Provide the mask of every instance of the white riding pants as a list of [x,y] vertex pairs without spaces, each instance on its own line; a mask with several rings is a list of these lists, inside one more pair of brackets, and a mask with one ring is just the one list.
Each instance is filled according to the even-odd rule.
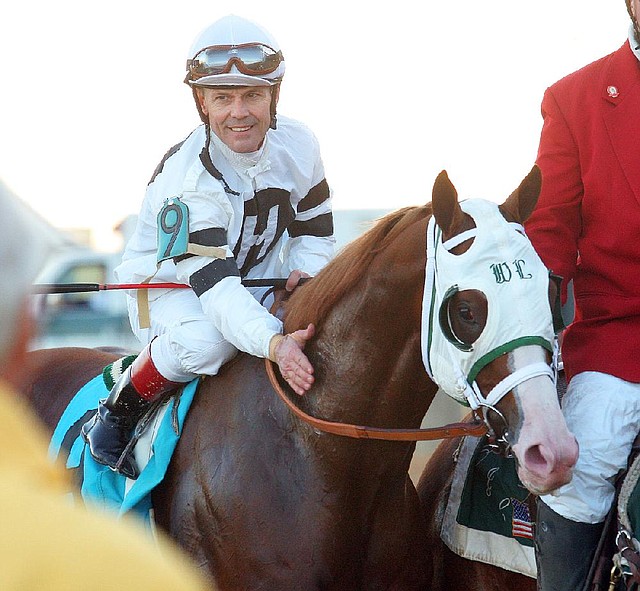
[[152,341],[151,356],[158,371],[167,379],[176,382],[187,382],[200,375],[216,375],[222,365],[237,355],[237,349],[227,341],[203,312],[199,299],[191,289],[175,289],[149,302],[151,325],[148,329],[140,329],[137,301],[134,297],[128,297],[129,316],[133,332],[144,345]]
[[579,455],[571,482],[550,494],[540,497],[549,507],[567,519],[585,523],[599,523],[603,521],[612,505],[615,491],[613,481],[619,470],[625,468],[632,445],[640,429],[640,384],[630,383],[611,375],[595,372],[586,372],[576,375],[571,381],[562,402],[562,408],[569,430],[576,436],[579,446]]

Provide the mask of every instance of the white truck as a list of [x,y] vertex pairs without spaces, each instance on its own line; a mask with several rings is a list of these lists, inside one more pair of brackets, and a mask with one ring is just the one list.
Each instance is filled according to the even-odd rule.
[[[126,307],[126,297],[124,291],[90,291],[92,292],[37,295],[33,296],[33,303],[38,323],[39,333],[33,343],[33,348],[45,348],[69,346],[90,347],[117,347],[136,352],[140,350],[141,346],[131,330]],[[108,253],[93,251],[89,249],[72,249],[54,255],[37,280],[37,284],[75,284],[82,283],[99,284],[114,283],[113,269],[120,263],[121,253]]]

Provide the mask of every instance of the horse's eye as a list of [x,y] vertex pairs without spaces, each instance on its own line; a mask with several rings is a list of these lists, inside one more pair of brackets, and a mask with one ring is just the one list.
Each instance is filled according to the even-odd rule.
[[475,316],[473,311],[470,306],[465,305],[458,307],[458,315],[464,322],[471,323],[475,322]]
[[487,320],[487,299],[480,290],[464,290],[453,294],[441,310],[440,325],[446,338],[456,346],[467,351],[477,340],[484,330]]

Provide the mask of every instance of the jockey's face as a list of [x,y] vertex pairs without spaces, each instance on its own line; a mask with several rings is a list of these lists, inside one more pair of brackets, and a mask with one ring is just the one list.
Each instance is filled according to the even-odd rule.
[[232,150],[239,153],[248,153],[258,150],[263,141],[271,123],[271,86],[257,86],[255,87],[235,87],[197,88],[197,95],[203,113],[207,116],[212,131]]

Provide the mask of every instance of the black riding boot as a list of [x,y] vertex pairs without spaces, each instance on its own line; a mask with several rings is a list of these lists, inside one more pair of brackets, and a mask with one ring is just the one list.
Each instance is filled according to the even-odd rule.
[[151,359],[149,346],[147,346],[120,377],[105,400],[100,401],[97,412],[82,428],[82,436],[88,444],[91,455],[97,462],[106,465],[128,477],[135,479],[138,475],[138,469],[131,454],[122,457],[126,447],[132,438],[135,427],[150,405],[155,400],[163,393],[180,385],[165,379],[157,370]]
[[537,570],[538,591],[583,591],[589,571],[603,528],[604,523],[592,524],[576,522],[565,518],[555,512],[538,499],[535,541],[535,550]]
[[137,423],[147,409],[150,403],[139,395],[131,383],[131,368],[128,368],[118,380],[112,389],[108,397],[100,402],[97,412],[92,419],[83,425],[82,434],[89,447],[91,455],[97,462],[106,465],[130,478],[137,478],[138,471],[131,455],[121,459],[124,451],[132,436]]

